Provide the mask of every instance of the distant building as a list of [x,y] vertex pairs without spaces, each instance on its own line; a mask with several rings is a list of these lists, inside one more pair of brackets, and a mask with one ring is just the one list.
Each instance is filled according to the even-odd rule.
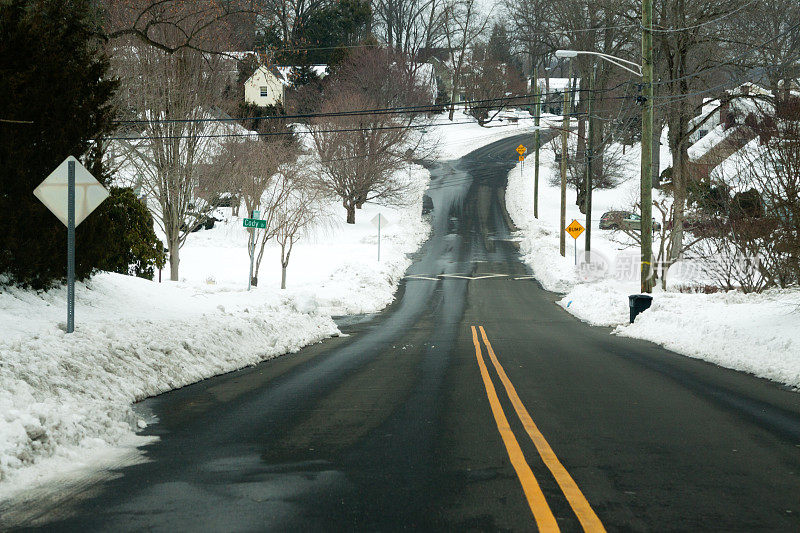
[[[551,77],[549,78],[539,78],[537,81],[532,79],[528,81],[528,94],[533,92],[534,82],[538,86],[539,92],[542,96],[541,102],[542,108],[542,112],[558,115],[562,114],[563,96],[564,91],[570,87],[570,84],[575,84],[576,89],[580,90],[580,79],[570,78],[572,79]],[[578,92],[573,101],[576,105],[580,100],[580,92]]]
[[[264,107],[277,105],[285,103],[286,88],[292,86],[299,67],[289,66],[272,66],[262,65],[247,79],[244,85],[244,99],[246,103]],[[321,78],[327,75],[327,65],[311,65],[311,69],[317,76]]]

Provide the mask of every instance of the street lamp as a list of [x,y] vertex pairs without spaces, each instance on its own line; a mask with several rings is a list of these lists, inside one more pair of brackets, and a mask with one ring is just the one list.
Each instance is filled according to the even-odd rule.
[[634,62],[607,54],[597,52],[589,51],[563,50],[556,50],[554,55],[558,58],[571,59],[576,57],[579,55],[590,55],[597,56],[619,67],[640,77],[643,77],[642,66]]
[[[558,58],[571,59],[581,55],[589,55],[596,56],[625,70],[643,79],[643,89],[645,93],[642,115],[641,182],[641,292],[646,293],[652,291],[652,141],[653,119],[652,94],[652,40],[648,31],[644,29],[643,40],[643,52],[644,64],[642,65],[611,55],[592,51],[566,50],[557,50],[554,55]],[[589,242],[591,215],[591,168],[590,166],[587,178],[587,252],[589,249]],[[592,91],[594,87],[589,87],[589,121],[591,129],[591,109],[593,98]],[[588,150],[587,164],[591,165],[591,146]],[[642,22],[648,23],[646,12]],[[643,2],[646,7],[650,2]],[[649,24],[642,24],[646,29]],[[591,143],[592,137],[590,132],[589,137]]]

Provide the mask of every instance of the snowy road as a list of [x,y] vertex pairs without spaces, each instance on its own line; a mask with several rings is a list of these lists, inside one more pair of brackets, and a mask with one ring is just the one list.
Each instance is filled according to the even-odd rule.
[[654,530],[795,531],[800,529],[800,406],[797,393],[760,379],[673,354],[650,343],[609,335],[609,329],[586,326],[554,304],[557,295],[542,290],[520,261],[503,200],[507,173],[516,163],[514,147],[527,138],[516,137],[493,143],[457,161],[432,167],[433,235],[416,257],[395,303],[379,315],[341,328],[348,335],[272,361],[174,391],[144,403],[161,420],[145,431],[161,439],[145,448],[149,462],[121,469],[117,478],[109,476],[62,501],[30,504],[24,526],[61,530],[218,530],[222,531],[373,530],[528,530],[554,524],[565,530]]

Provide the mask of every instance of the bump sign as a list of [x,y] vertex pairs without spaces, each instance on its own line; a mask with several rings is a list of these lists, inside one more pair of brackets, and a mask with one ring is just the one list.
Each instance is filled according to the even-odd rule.
[[575,240],[583,233],[585,229],[577,220],[574,220],[567,226],[566,230]]
[[524,145],[520,144],[516,149],[520,156],[524,155],[527,151],[527,149]]

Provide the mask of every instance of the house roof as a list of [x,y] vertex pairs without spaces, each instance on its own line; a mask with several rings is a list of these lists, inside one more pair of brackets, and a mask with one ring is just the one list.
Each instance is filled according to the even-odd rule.
[[[549,80],[549,89],[552,91],[562,91],[573,83],[579,88],[581,84],[580,78],[577,79],[573,78],[560,78],[550,77]],[[547,86],[547,78],[539,78],[538,83],[541,88]]]
[[[292,78],[296,70],[302,67],[298,66],[286,65],[262,65],[247,79],[248,83],[258,72],[269,72],[281,83],[285,86],[289,86],[292,85]],[[310,65],[311,70],[319,77],[322,78],[326,76],[328,72],[328,65]]]

